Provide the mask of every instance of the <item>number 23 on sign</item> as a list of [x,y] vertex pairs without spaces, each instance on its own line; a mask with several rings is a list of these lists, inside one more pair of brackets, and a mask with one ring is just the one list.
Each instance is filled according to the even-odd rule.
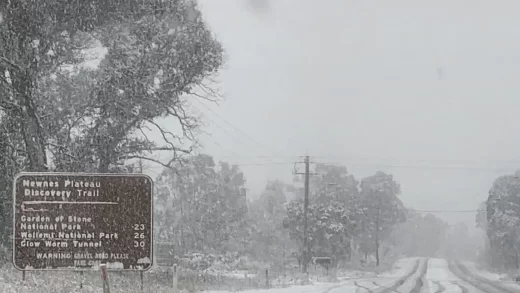
[[[143,248],[146,246],[146,242],[144,241],[145,237],[145,233],[139,231],[144,231],[145,229],[145,225],[143,224],[134,224],[134,239],[133,243],[135,248],[139,248],[137,247]],[[140,232],[135,232],[138,231]]]

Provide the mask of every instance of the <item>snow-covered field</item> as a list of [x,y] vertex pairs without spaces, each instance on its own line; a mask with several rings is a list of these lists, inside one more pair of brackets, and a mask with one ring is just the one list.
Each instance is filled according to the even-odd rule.
[[[297,285],[285,288],[273,288],[268,290],[269,293],[316,293],[325,292],[332,288],[333,288],[339,285],[327,283],[317,283],[319,284],[305,285]],[[259,289],[257,290],[247,290],[246,293],[266,293],[266,289]],[[229,293],[233,291],[207,291],[207,293]]]
[[[64,293],[80,293],[100,292],[101,286],[99,274],[94,272],[82,274],[71,272],[27,272],[25,281],[22,280],[22,273],[15,270],[8,264],[0,268],[0,293],[47,293],[51,292]],[[276,286],[267,291],[270,293],[334,293],[334,288],[341,289],[342,293],[350,292],[349,287],[354,290],[360,286],[374,286],[376,280],[380,286],[388,286],[411,271],[415,263],[415,259],[402,259],[395,263],[391,271],[380,274],[371,273],[366,271],[345,270],[339,273],[340,277],[333,282],[328,278],[311,275],[309,285]],[[156,276],[153,278],[145,273],[143,281],[144,287],[142,292],[140,288],[141,284],[139,273],[119,273],[115,272],[110,274],[111,293],[151,292],[156,293],[171,292],[171,276],[165,276],[160,279]],[[265,288],[264,289],[247,290],[248,293],[255,293],[266,292]],[[204,291],[214,293],[234,292],[237,290],[229,291],[216,291]],[[196,291],[193,288],[185,288],[184,292]]]
[[[399,279],[405,276],[411,272],[415,266],[416,260],[415,258],[406,258],[398,261],[393,265],[391,270],[387,272],[379,274],[372,273],[365,271],[343,271],[340,278],[340,282],[336,283],[325,283],[315,282],[312,284],[304,286],[293,286],[286,288],[273,288],[268,291],[270,293],[341,293],[358,292],[360,288],[366,288],[371,289],[383,287],[388,287],[394,284]],[[267,290],[261,289],[263,290],[252,290],[246,292],[248,293],[265,293]],[[206,293],[230,293],[230,291],[209,291]]]

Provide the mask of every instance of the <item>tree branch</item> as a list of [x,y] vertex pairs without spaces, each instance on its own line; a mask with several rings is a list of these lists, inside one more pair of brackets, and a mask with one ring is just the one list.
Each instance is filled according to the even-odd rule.
[[48,145],[58,148],[60,152],[61,153],[73,159],[77,160],[79,159],[75,156],[67,152],[64,151],[68,149],[68,148],[64,146],[56,144],[51,142],[47,142]]
[[160,165],[164,167],[173,170],[174,172],[178,172],[177,171],[172,165],[172,164],[174,160],[171,160],[166,164],[158,160],[144,156],[136,155],[131,155],[133,156],[129,156],[123,157],[128,160],[133,159],[140,159],[149,161]]
[[12,68],[16,70],[21,71],[21,67],[12,61],[3,56],[0,56],[0,61],[2,61],[9,65]]

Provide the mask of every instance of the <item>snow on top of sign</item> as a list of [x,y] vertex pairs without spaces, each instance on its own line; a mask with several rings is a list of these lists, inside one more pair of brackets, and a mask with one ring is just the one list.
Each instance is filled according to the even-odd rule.
[[124,264],[120,262],[110,262],[106,264],[108,269],[124,269]]
[[[106,262],[108,263],[103,263],[105,264],[107,269],[124,269],[124,264],[120,262]],[[101,265],[103,265],[104,264],[100,262],[102,261],[95,261],[91,264],[93,265],[87,270],[91,270],[95,271],[100,270]],[[75,268],[73,267],[68,267],[71,268]]]
[[148,264],[152,263],[150,259],[151,258],[146,257],[144,258],[138,259],[137,263],[140,264]]

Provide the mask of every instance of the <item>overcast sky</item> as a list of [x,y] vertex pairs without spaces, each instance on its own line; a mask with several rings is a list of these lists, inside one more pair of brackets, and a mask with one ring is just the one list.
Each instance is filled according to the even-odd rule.
[[[485,199],[494,179],[500,175],[514,172],[520,161],[520,82],[520,22],[518,1],[450,0],[421,1],[405,0],[217,0],[201,0],[200,4],[205,18],[225,48],[228,60],[219,77],[221,89],[227,100],[219,106],[192,102],[193,107],[204,114],[210,136],[203,136],[204,151],[220,159],[242,164],[252,193],[259,193],[268,179],[291,180],[292,162],[308,153],[315,162],[344,164],[358,179],[381,170],[392,173],[402,186],[402,199],[408,207],[424,210],[474,210]],[[475,213],[443,213],[437,214],[450,221],[461,220],[473,226]]]

